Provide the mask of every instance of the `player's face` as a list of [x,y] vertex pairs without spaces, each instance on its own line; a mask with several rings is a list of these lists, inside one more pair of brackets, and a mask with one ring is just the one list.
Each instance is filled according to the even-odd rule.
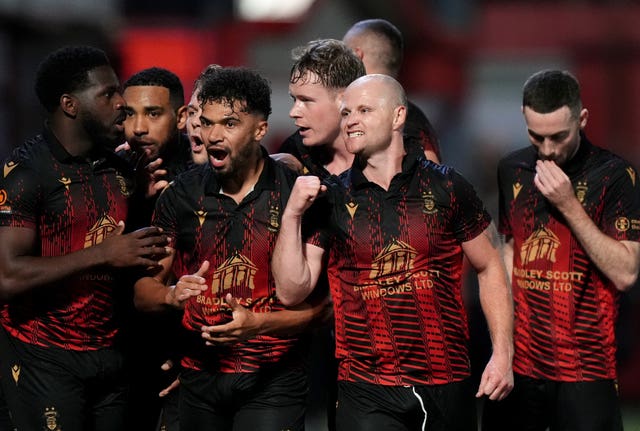
[[368,82],[353,84],[345,90],[342,100],[341,109],[341,124],[342,134],[347,150],[352,153],[369,156],[383,151],[390,146],[393,131],[394,105],[386,92],[385,87],[376,82]]
[[131,86],[125,89],[123,95],[127,104],[126,110],[127,118],[125,122],[125,135],[128,142],[134,150],[144,152],[147,160],[154,160],[159,157],[162,150],[172,140],[176,138],[178,131],[178,114],[173,108],[170,101],[170,90],[165,87],[148,85],[150,86]]
[[96,143],[113,149],[124,140],[124,129],[123,122],[125,118],[124,108],[125,102],[119,90],[119,82],[111,66],[101,66],[88,71],[89,86],[73,93],[79,103],[78,117],[87,135]]
[[205,143],[209,162],[218,175],[225,177],[236,175],[243,172],[246,168],[252,166],[261,156],[259,143],[267,132],[268,125],[261,115],[243,112],[243,104],[236,101],[231,107],[228,103],[214,102],[208,102],[204,104],[200,118],[201,126],[201,137]]
[[340,116],[339,112],[340,100],[340,92],[324,87],[315,74],[308,73],[295,83],[289,83],[289,92],[293,100],[293,104],[289,114],[298,128],[304,145],[309,146],[328,145],[333,146],[337,139],[340,139]]
[[553,160],[559,166],[563,165],[574,156],[578,149],[580,141],[580,130],[584,128],[586,124],[588,116],[588,111],[584,108],[580,113],[579,118],[572,117],[570,109],[566,106],[550,113],[543,114],[536,112],[527,106],[522,109],[527,127],[528,136],[532,145],[537,148],[539,158],[543,160]]
[[201,127],[200,118],[202,111],[200,104],[197,99],[198,93],[198,89],[195,89],[187,107],[186,129],[191,148],[192,158],[195,164],[201,164],[207,163],[208,157],[205,146],[200,133]]

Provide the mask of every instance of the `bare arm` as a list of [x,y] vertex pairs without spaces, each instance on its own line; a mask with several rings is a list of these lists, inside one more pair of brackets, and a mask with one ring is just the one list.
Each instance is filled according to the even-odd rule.
[[182,309],[186,300],[193,296],[197,296],[207,289],[205,278],[203,277],[209,267],[209,261],[204,261],[196,273],[181,276],[176,285],[167,285],[171,272],[175,251],[172,251],[170,255],[161,261],[162,270],[154,276],[143,277],[136,282],[134,286],[134,302],[137,309],[144,311],[161,311],[167,308],[177,308]]
[[167,239],[158,228],[152,227],[144,228],[128,234],[123,234],[125,224],[121,222],[113,233],[98,244],[65,255],[45,257],[35,255],[39,249],[37,235],[35,229],[8,227],[0,227],[0,297],[7,299],[35,288],[56,282],[85,270],[105,265],[118,268],[139,266],[157,267],[161,258],[167,255]]
[[311,176],[298,177],[282,217],[281,227],[275,247],[271,262],[273,275],[276,282],[276,292],[279,299],[284,305],[289,306],[300,304],[311,292],[315,286],[321,271],[324,249],[303,242],[301,230],[303,214],[311,205],[321,190],[325,187],[320,184],[319,178]]
[[563,215],[571,230],[595,265],[615,286],[619,291],[626,291],[636,282],[640,268],[640,243],[632,241],[619,241],[603,233],[586,212],[577,198],[569,178],[553,161],[538,161],[536,167],[535,185],[540,191]]
[[480,301],[489,328],[492,345],[492,355],[483,373],[476,397],[487,395],[492,400],[500,400],[507,396],[513,387],[512,359],[513,355],[513,305],[511,291],[508,286],[504,267],[499,248],[497,233],[492,223],[482,234],[471,240],[463,243],[462,248],[467,258],[478,274]]
[[202,326],[202,336],[206,341],[208,345],[223,343],[230,343],[242,341],[259,335],[282,336],[291,336],[303,331],[315,321],[327,319],[331,312],[331,306],[328,296],[315,304],[304,302],[295,307],[280,311],[261,313],[254,312],[243,307],[231,294],[227,294],[225,300],[232,310],[232,321],[221,325],[209,326]]

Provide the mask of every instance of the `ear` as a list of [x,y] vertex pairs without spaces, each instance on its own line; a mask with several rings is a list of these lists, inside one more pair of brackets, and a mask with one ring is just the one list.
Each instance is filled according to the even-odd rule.
[[254,140],[258,142],[259,142],[263,139],[266,134],[268,130],[268,122],[265,120],[263,120],[258,122],[257,126],[254,133]]
[[402,130],[406,121],[407,108],[403,105],[399,105],[394,109],[393,120],[393,130]]
[[78,111],[78,100],[73,96],[69,94],[65,93],[60,98],[60,107],[63,112],[68,116],[72,118],[76,118]]
[[364,51],[359,47],[355,47],[352,49],[357,56],[361,61],[364,57]]
[[580,129],[584,129],[586,125],[588,120],[589,114],[588,110],[585,108],[583,108],[580,113],[579,117],[579,121]]
[[186,126],[187,116],[187,106],[183,105],[176,111],[177,117],[177,129],[180,130],[184,130]]

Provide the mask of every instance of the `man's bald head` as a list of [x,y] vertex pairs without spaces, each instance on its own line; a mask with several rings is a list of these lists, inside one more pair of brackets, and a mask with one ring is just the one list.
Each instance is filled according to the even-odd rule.
[[369,75],[366,75],[357,79],[346,88],[345,93],[350,90],[353,91],[375,91],[379,94],[384,97],[391,109],[394,109],[399,106],[407,107],[407,99],[406,94],[401,84],[394,78],[388,75],[382,74],[373,74]]

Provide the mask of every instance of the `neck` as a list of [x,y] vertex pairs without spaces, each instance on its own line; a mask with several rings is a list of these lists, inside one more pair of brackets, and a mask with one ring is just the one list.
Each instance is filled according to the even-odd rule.
[[232,175],[220,179],[221,192],[226,195],[232,198],[239,204],[244,198],[248,194],[252,191],[260,176],[264,167],[264,159],[261,157],[252,163],[249,163],[246,168]]
[[402,140],[398,143],[392,143],[386,150],[367,156],[363,156],[365,165],[362,171],[365,177],[370,181],[380,186],[385,190],[389,189],[391,181],[396,175],[402,171],[402,162],[406,153],[402,144]]
[[49,128],[52,133],[69,154],[75,157],[83,157],[88,155],[93,150],[96,145],[82,128],[76,127],[65,118],[61,119],[55,116],[54,116],[49,119]]
[[327,163],[325,167],[329,173],[337,175],[350,168],[354,159],[354,155],[347,151],[345,144],[340,135],[329,148],[331,155],[331,161]]

